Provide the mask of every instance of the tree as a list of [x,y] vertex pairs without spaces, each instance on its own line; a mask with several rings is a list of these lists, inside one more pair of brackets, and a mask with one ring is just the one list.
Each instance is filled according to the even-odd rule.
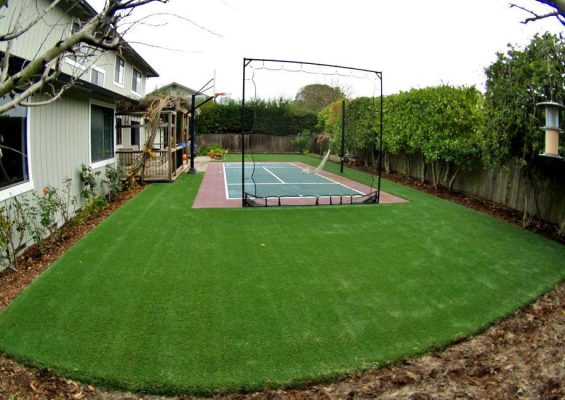
[[527,23],[540,20],[542,19],[555,17],[559,20],[561,24],[565,25],[565,0],[535,0],[539,3],[544,4],[554,9],[550,11],[543,14],[539,14],[522,6],[511,3],[511,7],[515,7],[525,11],[532,15],[532,16],[524,20],[523,23],[527,24]]
[[485,118],[485,137],[483,153],[487,162],[494,165],[500,165],[509,160],[517,160],[525,164],[534,159],[543,148],[543,136],[538,129],[541,119],[540,111],[535,107],[538,102],[553,100],[564,101],[565,95],[565,38],[547,33],[534,37],[529,45],[522,50],[510,45],[508,52],[497,54],[497,60],[486,69]]
[[343,90],[338,87],[334,87],[323,84],[311,84],[303,87],[299,90],[295,98],[296,103],[297,103],[306,110],[311,112],[318,113],[330,104],[345,97]]
[[[511,45],[507,53],[498,53],[496,61],[486,69],[487,83],[485,97],[485,124],[483,158],[490,165],[501,166],[509,162],[514,162],[521,166],[521,173],[529,186],[528,190],[524,190],[524,203],[523,225],[527,227],[533,214],[539,214],[537,198],[543,188],[539,187],[540,176],[553,176],[556,183],[561,182],[562,170],[558,163],[546,163],[537,155],[543,151],[544,136],[538,127],[543,123],[542,111],[535,106],[539,102],[551,100],[562,102],[565,98],[565,41],[563,37],[547,33],[543,35],[536,35],[528,46],[521,50]],[[561,225],[561,232],[565,232],[565,220]]]
[[[68,57],[79,57],[85,61],[95,58],[100,51],[115,50],[119,52],[124,44],[120,30],[123,21],[133,13],[136,8],[152,3],[167,3],[169,0],[107,0],[102,11],[97,13],[85,2],[78,0],[52,0],[42,11],[30,18],[25,17],[26,8],[38,1],[25,2],[21,0],[11,4],[7,1],[0,2],[0,12],[13,8],[11,18],[0,14],[0,45],[2,45],[0,53],[0,97],[9,96],[10,100],[0,107],[0,115],[17,105],[32,106],[39,106],[55,101],[70,87],[78,77],[75,77],[65,84],[58,83],[58,79],[62,71],[63,60]],[[16,58],[12,53],[15,43],[41,21],[54,11],[56,7],[65,5],[68,9],[85,8],[90,17],[83,20],[74,20],[72,29],[63,30],[59,39],[53,46],[45,50],[40,50],[33,59],[18,63]],[[42,101],[30,101],[31,97],[41,93],[46,94],[46,99]],[[56,34],[61,25],[56,23],[51,26],[51,33]],[[123,24],[131,28],[131,23]]]

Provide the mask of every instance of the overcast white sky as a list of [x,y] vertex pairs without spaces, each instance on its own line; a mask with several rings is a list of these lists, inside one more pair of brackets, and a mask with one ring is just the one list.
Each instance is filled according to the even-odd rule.
[[[229,92],[235,98],[241,98],[242,57],[287,59],[344,65],[383,71],[384,94],[444,83],[455,85],[475,85],[482,90],[484,86],[484,68],[494,61],[496,52],[505,50],[508,43],[525,45],[537,31],[559,33],[564,27],[553,18],[524,25],[519,23],[528,16],[524,11],[509,7],[510,0],[305,0],[172,0],[164,5],[157,4],[145,7],[133,16],[140,16],[149,13],[171,13],[187,18],[215,33],[211,33],[185,21],[168,16],[155,16],[151,22],[163,22],[167,25],[155,27],[139,25],[125,37],[161,76],[148,81],[148,91],[174,81],[198,90],[216,72],[218,92]],[[260,85],[271,96],[294,97],[296,88],[278,76],[273,76]],[[544,10],[535,0],[514,0],[513,2],[534,10]],[[105,0],[88,0],[95,8],[99,8]],[[136,42],[178,50],[174,51],[141,45]],[[367,94],[361,89],[353,89],[355,95]],[[320,83],[331,83],[322,77]]]

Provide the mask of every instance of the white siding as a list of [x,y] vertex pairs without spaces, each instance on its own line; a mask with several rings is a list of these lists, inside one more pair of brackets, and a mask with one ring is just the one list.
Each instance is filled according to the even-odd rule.
[[89,143],[90,118],[89,120],[90,100],[77,97],[66,96],[60,100],[47,106],[35,108],[31,110],[30,136],[32,169],[35,188],[39,190],[48,185],[60,187],[65,177],[71,177],[73,181],[73,194],[80,198],[81,185],[79,179],[79,170],[81,164],[89,165],[90,156]]

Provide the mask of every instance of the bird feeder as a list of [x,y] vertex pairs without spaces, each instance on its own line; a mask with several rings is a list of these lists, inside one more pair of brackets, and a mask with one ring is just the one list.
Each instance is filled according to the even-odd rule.
[[549,157],[560,158],[559,153],[559,133],[564,132],[560,127],[559,114],[561,109],[565,109],[565,106],[556,102],[548,101],[550,102],[543,102],[537,103],[537,105],[545,108],[545,126],[539,128],[545,131],[545,151],[540,155]]

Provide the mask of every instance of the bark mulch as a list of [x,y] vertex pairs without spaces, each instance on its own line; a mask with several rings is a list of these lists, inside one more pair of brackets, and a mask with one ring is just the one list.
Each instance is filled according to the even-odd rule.
[[[565,399],[565,283],[561,283],[540,299],[478,335],[441,350],[383,368],[360,373],[333,383],[312,385],[292,390],[265,390],[261,392],[220,396],[215,398],[232,400],[249,399],[341,399],[364,398],[397,399]],[[55,376],[48,371],[24,366],[0,354],[0,399],[96,399],[100,400],[137,399],[157,400],[165,397],[127,393],[100,388]],[[67,249],[115,209],[138,192],[127,192],[118,201],[111,204],[101,215],[83,225],[70,228],[62,234],[60,240],[51,244],[48,251],[40,254],[32,248],[22,258],[18,272],[4,272],[0,274],[0,312],[31,282]],[[447,194],[430,187],[395,176],[386,177],[444,197],[514,223],[521,223],[520,216],[494,204],[459,195]],[[539,224],[532,228],[558,241],[564,241],[552,232],[550,228]],[[190,399],[193,397],[173,397],[169,399]]]

